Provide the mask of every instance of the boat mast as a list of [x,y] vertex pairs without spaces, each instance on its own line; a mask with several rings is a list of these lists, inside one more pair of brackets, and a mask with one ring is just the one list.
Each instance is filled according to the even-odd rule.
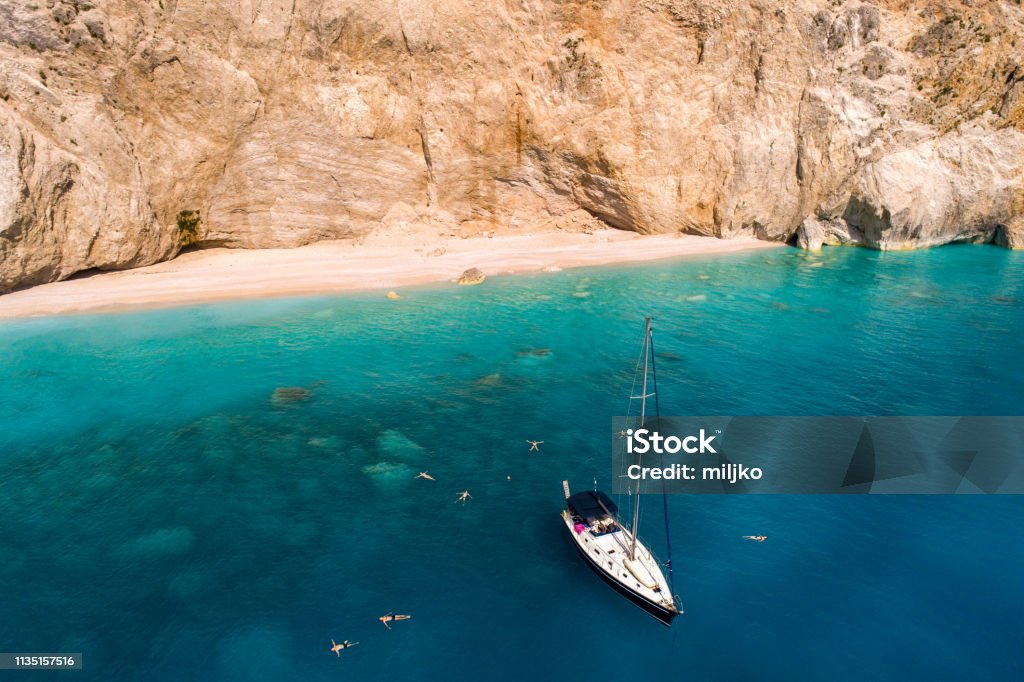
[[[651,316],[645,319],[645,334],[643,352],[643,374],[641,396],[640,420],[639,427],[643,429],[646,411],[646,407],[648,372],[649,356],[651,332]],[[637,485],[636,497],[634,503],[632,526],[631,530],[632,536],[632,543],[630,551],[630,560],[635,560],[636,549],[640,499],[640,483],[638,480]]]

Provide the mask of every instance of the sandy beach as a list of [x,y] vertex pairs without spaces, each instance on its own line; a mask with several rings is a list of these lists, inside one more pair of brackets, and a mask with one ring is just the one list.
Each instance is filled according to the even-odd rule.
[[358,243],[349,240],[322,242],[293,249],[240,250],[219,248],[185,253],[170,261],[131,270],[105,273],[42,285],[0,296],[0,319],[184,305],[234,299],[307,295],[356,290],[401,291],[402,287],[457,279],[465,270],[476,267],[488,276],[741,251],[746,249],[775,248],[779,245],[748,238],[726,240],[698,236],[663,235],[645,236],[606,228],[592,233],[556,231],[511,235],[424,239],[422,235],[406,238],[385,238]]

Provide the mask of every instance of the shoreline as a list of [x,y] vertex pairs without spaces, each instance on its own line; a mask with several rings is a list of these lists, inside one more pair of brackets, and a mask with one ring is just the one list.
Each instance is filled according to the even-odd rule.
[[383,235],[361,242],[350,240],[325,241],[295,248],[250,250],[218,248],[187,252],[169,261],[129,270],[105,272],[80,278],[40,285],[0,296],[0,321],[70,314],[111,312],[204,304],[218,301],[332,294],[348,291],[397,290],[402,288],[457,279],[467,269],[478,268],[487,276],[550,271],[579,267],[630,263],[690,256],[711,255],[783,246],[747,237],[728,239],[690,235],[645,235],[604,228],[592,233],[553,231],[463,238]]

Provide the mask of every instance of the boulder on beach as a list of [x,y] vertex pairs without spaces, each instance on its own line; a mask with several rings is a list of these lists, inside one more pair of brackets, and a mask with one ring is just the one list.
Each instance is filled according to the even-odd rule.
[[463,272],[463,274],[458,278],[457,283],[460,285],[474,285],[482,283],[486,278],[483,272],[476,268],[470,268]]

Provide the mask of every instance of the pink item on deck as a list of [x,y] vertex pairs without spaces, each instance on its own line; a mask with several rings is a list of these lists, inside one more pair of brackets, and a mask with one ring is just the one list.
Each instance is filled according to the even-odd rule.
[[586,531],[586,526],[583,524],[578,523],[574,525],[574,531],[578,534],[582,533],[585,529]]

